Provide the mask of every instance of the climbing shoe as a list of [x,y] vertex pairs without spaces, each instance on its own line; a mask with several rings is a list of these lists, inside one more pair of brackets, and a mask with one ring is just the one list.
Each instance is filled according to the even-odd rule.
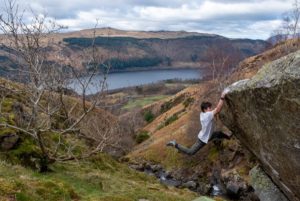
[[174,146],[175,147],[177,143],[176,144],[176,140],[172,140],[170,141],[165,145],[168,146]]

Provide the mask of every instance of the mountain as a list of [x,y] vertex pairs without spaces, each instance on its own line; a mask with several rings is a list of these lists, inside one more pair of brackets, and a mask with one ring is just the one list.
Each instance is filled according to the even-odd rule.
[[[230,39],[217,35],[192,32],[178,31],[152,31],[148,32],[142,31],[125,31],[109,28],[95,29],[95,45],[98,49],[97,53],[97,57],[100,63],[106,64],[111,66],[111,71],[130,70],[138,68],[148,69],[152,67],[157,67],[161,68],[166,67],[170,68],[187,67],[207,67],[211,59],[207,56],[207,51],[209,47],[217,47],[214,49],[221,49],[236,58],[235,64],[242,59],[262,52],[267,47],[268,43],[262,40],[238,39]],[[93,41],[93,36],[94,30],[84,30],[80,31],[67,33],[53,34],[44,41],[45,50],[48,54],[48,61],[74,67],[80,69],[85,68],[87,58],[90,54]],[[17,53],[10,50],[5,42],[5,36],[1,35],[4,40],[0,50],[0,73],[3,75],[10,75],[14,73],[7,70],[9,67],[13,69],[17,68],[15,60],[18,56]]]

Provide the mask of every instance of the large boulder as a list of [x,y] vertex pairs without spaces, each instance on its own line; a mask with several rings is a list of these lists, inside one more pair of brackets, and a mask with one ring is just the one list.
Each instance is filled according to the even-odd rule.
[[230,86],[230,92],[226,97],[226,103],[223,110],[220,115],[222,121],[239,139],[260,161],[265,171],[287,196],[291,200],[300,201],[300,51],[298,51],[266,65],[251,79],[241,81]]
[[271,180],[258,166],[257,166],[252,169],[251,170],[249,174],[250,176],[250,183],[253,187],[255,190],[255,192],[259,198],[260,201],[288,201],[287,199],[274,183]]

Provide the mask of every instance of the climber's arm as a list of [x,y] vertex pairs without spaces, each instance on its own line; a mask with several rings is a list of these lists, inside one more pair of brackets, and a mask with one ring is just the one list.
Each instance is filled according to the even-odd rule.
[[226,93],[222,93],[221,97],[218,103],[216,108],[213,110],[213,114],[215,115],[219,113],[221,110],[223,106],[225,98]]

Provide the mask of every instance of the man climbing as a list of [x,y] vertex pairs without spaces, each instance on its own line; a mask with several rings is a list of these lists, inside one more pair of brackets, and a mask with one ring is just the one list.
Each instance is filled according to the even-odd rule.
[[198,138],[194,145],[190,148],[185,147],[179,144],[174,140],[170,141],[165,145],[170,146],[172,146],[179,150],[179,152],[184,153],[189,155],[193,155],[209,142],[210,140],[215,139],[222,139],[224,138],[229,140],[230,136],[220,131],[215,132],[213,131],[214,127],[214,116],[220,112],[224,103],[226,92],[227,94],[228,90],[225,90],[222,94],[220,99],[215,109],[212,109],[212,104],[209,102],[202,102],[201,107],[202,112],[200,114],[200,120],[202,128],[198,135]]

